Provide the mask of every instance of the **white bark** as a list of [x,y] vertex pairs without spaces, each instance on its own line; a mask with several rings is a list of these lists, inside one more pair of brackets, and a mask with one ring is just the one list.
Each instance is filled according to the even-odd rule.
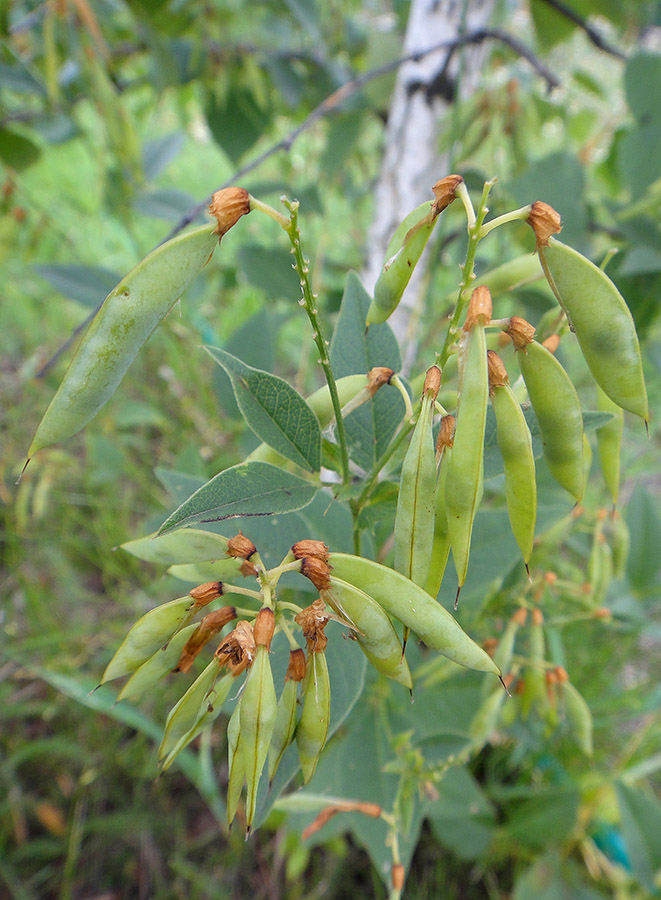
[[[447,51],[439,51],[403,65],[399,69],[387,126],[385,151],[380,178],[375,193],[375,215],[368,239],[368,253],[364,274],[365,287],[371,292],[383,265],[388,241],[404,216],[426,199],[432,199],[431,184],[448,173],[448,160],[438,152],[438,135],[450,108],[449,101],[428,87],[445,68],[448,57]],[[404,53],[418,52],[486,25],[493,11],[494,0],[412,0],[404,46]],[[425,280],[426,260],[424,255],[416,269],[398,309],[389,320],[405,351],[405,372],[412,361],[410,357],[415,351],[415,339],[408,333],[412,312],[418,303]],[[463,49],[463,63],[459,88],[460,96],[465,97],[475,88],[485,51],[483,45],[469,45]],[[460,66],[459,54],[454,54],[445,73],[454,82]]]

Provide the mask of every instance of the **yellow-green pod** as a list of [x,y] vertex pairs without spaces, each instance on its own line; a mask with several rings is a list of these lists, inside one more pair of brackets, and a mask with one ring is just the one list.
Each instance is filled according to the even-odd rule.
[[118,695],[117,701],[132,699],[148,694],[157,683],[176,667],[181,652],[188,639],[197,628],[197,624],[193,623],[180,630],[168,643],[167,646],[159,649],[135,671]]
[[498,686],[484,699],[473,718],[469,727],[469,734],[476,750],[480,748],[485,744],[496,727],[500,718],[501,709],[507,696],[506,692],[502,686]]
[[29,458],[38,450],[74,435],[92,419],[112,395],[142,346],[186,288],[206,264],[218,242],[218,236],[208,224],[163,243],[135,266],[105,300],[82,339],[56,394],[42,418],[28,452]]
[[527,253],[507,261],[479,276],[474,283],[474,287],[485,286],[489,288],[492,298],[501,294],[513,291],[520,287],[542,279],[544,274],[536,254]]
[[500,675],[500,671],[488,654],[466,634],[453,616],[420,587],[396,571],[371,560],[347,554],[331,553],[329,557],[333,577],[343,580],[363,591],[371,597],[391,616],[399,620],[413,631],[429,648],[437,650],[456,663],[477,670]]
[[303,707],[295,736],[305,784],[311,779],[326,741],[330,718],[330,683],[325,651],[310,651],[305,678],[303,682]]
[[584,357],[597,383],[613,402],[647,421],[649,417],[647,396],[643,374],[641,353],[633,319],[626,303],[614,284],[603,271],[579,253],[551,237],[547,246],[538,243],[539,258],[550,285],[564,311],[577,338]]
[[487,287],[478,287],[472,294],[465,327],[466,343],[460,370],[460,393],[453,449],[449,462],[445,485],[445,503],[451,547],[460,589],[466,581],[473,524],[483,493],[483,459],[488,391],[487,352],[484,327],[491,319],[491,299]]
[[491,399],[496,420],[498,445],[502,456],[504,469],[507,507],[512,531],[527,566],[532,552],[536,522],[537,494],[532,438],[520,405],[513,394],[503,362],[494,351],[488,351],[489,382]]
[[228,771],[229,775],[227,797],[227,812],[228,826],[233,822],[238,806],[245,777],[245,769],[240,739],[240,720],[241,700],[239,700],[229,721],[227,731],[228,755]]
[[435,496],[434,531],[430,564],[428,577],[424,586],[427,593],[436,599],[440,589],[449,557],[450,545],[445,497],[445,490],[447,474],[454,439],[455,417],[451,415],[443,416],[440,424],[436,447],[436,452],[440,459]]
[[593,754],[593,725],[591,712],[587,703],[583,697],[570,681],[565,681],[562,685],[562,691],[566,717],[579,748],[590,758]]
[[613,417],[610,421],[596,430],[599,461],[602,474],[605,484],[613,499],[613,504],[617,503],[619,494],[621,447],[623,433],[624,419],[622,408],[613,402],[601,389],[597,386],[597,410],[613,413]]
[[[195,720],[189,729],[184,733],[180,734],[176,741],[171,745],[161,763],[161,771],[166,771],[171,765],[182,750],[216,719],[222,710],[222,706],[227,697],[234,682],[233,674],[228,673],[215,682],[203,700]],[[170,740],[175,736],[171,728]]]
[[257,645],[255,653],[255,657],[247,678],[241,700],[240,726],[241,738],[241,746],[247,786],[246,797],[246,822],[249,830],[255,814],[257,791],[274,730],[277,707],[277,701],[267,646]]
[[187,624],[193,614],[194,600],[189,596],[185,596],[161,605],[149,611],[134,624],[106,668],[101,680],[101,684],[135,671],[174,636],[179,630]]
[[395,232],[386,250],[386,260],[375,285],[374,298],[368,310],[366,325],[385,322],[394,311],[399,303],[406,287],[434,228],[437,216],[434,212],[434,202],[426,202],[407,215]]
[[[226,558],[213,562],[185,563],[168,566],[168,574],[184,582],[196,584],[213,581],[230,581],[243,576],[245,569],[245,560],[238,558]],[[180,534],[183,529],[172,534]]]
[[190,732],[203,713],[207,706],[207,700],[219,676],[220,672],[217,659],[213,659],[199,675],[184,694],[170,711],[166,720],[163,738],[159,747],[158,754],[159,761],[163,761],[181,738]]
[[530,665],[526,668],[524,692],[521,696],[521,710],[523,719],[527,719],[533,705],[541,717],[545,714],[548,702],[544,664],[545,660],[545,643],[543,629],[543,616],[540,610],[536,608],[532,612],[532,621],[529,634],[529,652],[528,656]]
[[625,578],[630,546],[630,533],[626,521],[618,511],[614,511],[610,521],[611,529],[611,543],[613,570],[614,577],[618,579]]
[[394,568],[419,585],[424,585],[429,573],[434,532],[436,471],[435,452],[432,430],[434,404],[441,382],[441,370],[433,365],[427,372],[424,385],[420,413],[407,451],[402,466],[394,529]]
[[153,534],[121,544],[121,549],[142,560],[163,565],[186,564],[226,560],[227,538],[214,533],[192,528],[186,528],[173,533],[162,535]]
[[580,402],[574,386],[561,364],[548,349],[536,341],[532,341],[518,355],[520,366],[539,428],[544,456],[555,480],[579,501],[583,495],[585,475],[584,470],[583,426]]
[[595,530],[590,556],[588,562],[588,579],[590,586],[590,598],[593,606],[598,608],[603,605],[609,587],[613,577],[613,560],[610,548],[606,539],[601,521]]
[[293,739],[297,721],[297,698],[298,686],[295,681],[286,681],[279,699],[278,704],[273,735],[268,757],[268,774],[269,782],[272,781],[284,753]]
[[338,615],[342,616],[357,629],[355,639],[370,662],[379,672],[412,690],[412,682],[410,670],[402,651],[402,646],[390,619],[387,614],[372,597],[353,585],[331,576],[331,590],[322,592],[322,596]]

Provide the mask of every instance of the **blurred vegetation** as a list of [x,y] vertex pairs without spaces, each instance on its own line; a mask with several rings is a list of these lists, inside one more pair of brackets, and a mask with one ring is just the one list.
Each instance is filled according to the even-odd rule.
[[[293,308],[297,289],[287,249],[274,223],[246,219],[146,346],[113,399],[82,434],[34,459],[16,488],[30,438],[64,371],[71,349],[49,362],[115,283],[209,193],[290,133],[337,86],[399,55],[409,4],[275,2],[207,2],[53,0],[48,3],[17,2],[2,8],[0,55],[0,257],[4,274],[0,303],[1,514],[2,596],[0,611],[0,896],[22,900],[117,898],[301,898],[386,897],[387,855],[382,832],[343,813],[306,842],[300,835],[315,813],[284,801],[249,842],[225,828],[221,786],[226,777],[222,728],[207,735],[167,775],[156,780],[155,745],[172,698],[165,683],[135,711],[106,693],[89,694],[128,626],[145,611],[182,590],[173,578],[115,548],[154,529],[176,502],[153,470],[181,472],[203,481],[240,459],[258,440],[244,429],[230,390],[198,345],[211,342],[286,377],[305,394],[320,383],[306,323]],[[636,422],[626,421],[620,508],[632,537],[628,565],[603,596],[613,621],[557,622],[557,654],[593,711],[595,754],[587,763],[566,725],[552,729],[542,716],[514,722],[468,766],[455,767],[433,783],[414,778],[406,898],[643,898],[661,893],[659,621],[661,337],[658,314],[661,291],[661,66],[658,3],[581,0],[572,4],[625,58],[597,49],[586,32],[540,0],[533,0],[514,15],[530,45],[562,82],[552,93],[513,50],[495,41],[480,89],[455,110],[440,140],[471,189],[497,173],[492,213],[542,198],[563,213],[566,240],[599,262],[612,246],[619,251],[607,268],[632,308],[641,337],[652,412],[649,442]],[[361,267],[392,82],[389,76],[373,81],[241,179],[242,186],[276,206],[281,193],[300,199],[303,232],[323,313],[330,322],[338,309],[347,270]],[[349,771],[361,799],[390,795],[370,765],[383,739],[389,766],[419,773],[421,740],[428,760],[448,756],[440,738],[481,688],[471,675],[449,675],[411,650],[422,681],[410,714],[372,682],[324,757],[315,781],[350,797]],[[461,261],[460,218],[452,209],[439,234],[422,323],[443,315]],[[597,510],[610,504],[595,463],[582,519],[556,562],[579,583],[588,563]],[[509,571],[501,567],[479,586],[480,600],[467,597],[469,614],[506,622]],[[514,227],[481,266],[530,250],[529,236]],[[537,319],[551,305],[547,293],[530,289],[517,299]],[[563,361],[594,405],[585,371],[569,352]],[[378,726],[387,705],[398,724],[394,746]],[[509,28],[512,3],[495,3],[495,26]],[[433,333],[423,328],[420,359],[433,347]]]

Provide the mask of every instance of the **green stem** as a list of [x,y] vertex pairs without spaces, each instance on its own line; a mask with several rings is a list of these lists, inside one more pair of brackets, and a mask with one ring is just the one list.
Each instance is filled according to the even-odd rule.
[[335,425],[340,453],[343,483],[347,486],[350,482],[349,461],[344,423],[337,388],[328,353],[328,343],[324,338],[316,306],[316,297],[312,290],[309,277],[309,262],[304,258],[301,245],[300,232],[298,228],[298,202],[285,200],[283,201],[290,214],[290,221],[287,230],[295,261],[295,268],[298,274],[302,293],[301,305],[305,308],[313,331],[313,338],[319,354],[319,362],[324,372],[328,386],[335,417]]
[[530,215],[531,209],[531,204],[502,215],[482,225],[479,235],[480,240],[496,228],[504,224],[514,221],[526,221]]
[[448,330],[443,347],[438,360],[438,365],[443,369],[450,355],[450,349],[454,342],[459,330],[459,323],[469,299],[471,286],[475,278],[474,271],[474,265],[477,247],[481,238],[481,230],[484,219],[489,210],[486,204],[490,190],[495,183],[495,179],[486,182],[484,186],[481,201],[475,220],[471,225],[470,218],[467,227],[469,239],[466,258],[462,271],[462,277],[457,302]]

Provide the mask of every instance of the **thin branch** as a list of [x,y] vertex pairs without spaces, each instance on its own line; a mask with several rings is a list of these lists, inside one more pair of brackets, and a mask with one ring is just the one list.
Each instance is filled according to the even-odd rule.
[[[451,54],[464,46],[481,43],[488,39],[503,43],[528,62],[546,82],[550,91],[561,83],[556,75],[547,67],[518,39],[499,29],[481,29],[451,40],[442,41],[423,50],[414,51],[353,78],[338,88],[313,109],[301,123],[251,161],[234,172],[230,179],[219,186],[215,191],[230,186],[257,168],[269,158],[282,150],[289,150],[296,139],[315,122],[338,110],[344,101],[371,81],[390,73],[406,63],[419,61],[427,56],[444,50]],[[194,221],[206,208],[211,200],[211,193],[183,216],[161,243],[171,239]],[[37,373],[37,377],[44,377],[75,338],[94,316],[102,304],[99,304],[50,359]]]
[[591,42],[599,49],[621,60],[626,60],[626,54],[616,47],[611,44],[594,28],[582,17],[561,0],[541,0],[556,11],[561,15],[571,21],[584,31]]
[[[296,139],[316,121],[337,110],[346,98],[354,94],[368,83],[393,71],[408,62],[417,62],[429,55],[444,50],[454,53],[463,46],[480,43],[490,39],[504,43],[531,64],[538,73],[547,83],[549,90],[558,87],[560,82],[556,75],[535,56],[532,51],[516,38],[498,29],[481,29],[451,40],[442,41],[424,50],[415,51],[360,75],[342,85],[315,107],[301,123],[251,161],[233,173],[232,177],[216,189],[221,189],[230,186],[257,168],[269,158],[282,150],[289,150]],[[201,212],[207,207],[211,200],[211,194],[186,213],[163,241],[169,240],[194,221]]]

